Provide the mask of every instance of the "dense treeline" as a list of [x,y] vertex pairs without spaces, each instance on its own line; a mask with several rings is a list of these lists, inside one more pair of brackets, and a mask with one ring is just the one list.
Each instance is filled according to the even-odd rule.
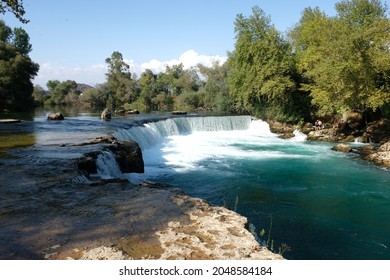
[[306,8],[302,13],[301,19],[287,34],[283,34],[274,27],[269,16],[257,6],[253,7],[251,16],[246,17],[241,14],[237,15],[234,23],[236,36],[235,47],[224,64],[215,61],[211,67],[200,65],[187,69],[181,64],[166,67],[162,73],[155,73],[148,69],[138,77],[132,73],[130,67],[124,60],[121,53],[116,51],[106,61],[108,70],[105,83],[85,91],[79,90],[75,81],[48,81],[49,93],[36,86],[33,97],[41,103],[60,104],[77,104],[96,107],[109,107],[115,109],[136,109],[141,111],[168,110],[202,111],[248,113],[267,119],[273,119],[289,122],[302,122],[318,116],[330,117],[347,112],[358,112],[365,114],[390,115],[390,21],[388,17],[388,7],[379,0],[345,0],[335,4],[336,16],[330,17],[318,8]]

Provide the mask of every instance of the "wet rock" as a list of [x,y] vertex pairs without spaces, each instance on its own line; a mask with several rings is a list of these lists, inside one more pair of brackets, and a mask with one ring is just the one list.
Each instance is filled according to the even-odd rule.
[[84,157],[86,158],[81,158],[76,160],[76,164],[79,170],[83,171],[89,174],[95,174],[97,173],[96,158],[92,157]]
[[378,165],[390,168],[390,151],[386,151],[384,152],[379,152],[371,154],[365,157],[364,159],[372,162]]
[[126,113],[126,111],[124,110],[115,110],[115,114],[120,115],[125,115]]
[[47,120],[64,120],[64,117],[62,113],[58,112],[56,113],[51,113],[47,116]]
[[360,156],[364,158],[365,157],[372,154],[377,152],[377,150],[375,146],[371,145],[366,145],[368,146],[364,146],[356,148],[356,153],[360,155]]
[[280,137],[284,139],[287,139],[295,137],[294,132],[297,128],[297,126],[292,125],[275,121],[270,120],[266,122],[269,124],[271,132],[273,133],[280,134]]
[[339,144],[335,146],[332,149],[332,150],[340,152],[344,152],[347,153],[352,152],[352,148],[349,145],[345,144]]
[[136,109],[134,110],[127,111],[127,114],[140,114],[139,110]]
[[123,173],[144,173],[144,163],[141,149],[138,143],[133,141],[129,141],[123,142],[118,141],[109,147],[109,148],[114,154],[120,168]]
[[110,120],[111,118],[111,113],[108,108],[105,108],[101,114],[101,119],[104,120]]
[[174,115],[185,115],[188,113],[184,111],[172,111],[171,114]]

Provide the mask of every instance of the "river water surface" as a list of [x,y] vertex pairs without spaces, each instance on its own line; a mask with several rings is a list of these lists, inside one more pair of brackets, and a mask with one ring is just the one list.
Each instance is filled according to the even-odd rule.
[[[77,156],[78,150],[59,151],[56,145],[81,142],[93,137],[111,134],[122,140],[133,139],[141,145],[145,163],[145,174],[121,174],[111,168],[102,169],[112,173],[100,175],[108,177],[124,177],[135,183],[145,180],[176,185],[190,195],[203,198],[216,205],[223,205],[247,217],[260,241],[277,252],[281,247],[290,249],[283,254],[288,259],[390,259],[390,171],[366,162],[353,155],[331,151],[332,143],[307,142],[299,132],[294,139],[284,140],[270,132],[268,125],[260,120],[254,120],[248,116],[200,117],[183,117],[148,123],[143,126],[137,126],[143,120],[157,117],[144,115],[115,118],[109,122],[102,122],[97,115],[76,113],[62,122],[46,122],[45,112],[19,124],[0,127],[0,169],[16,159],[26,158],[34,150],[39,150],[42,159],[46,157],[71,158]],[[112,158],[100,158],[99,165],[113,165]],[[0,184],[3,194],[8,187]],[[16,177],[14,184],[19,184]]]

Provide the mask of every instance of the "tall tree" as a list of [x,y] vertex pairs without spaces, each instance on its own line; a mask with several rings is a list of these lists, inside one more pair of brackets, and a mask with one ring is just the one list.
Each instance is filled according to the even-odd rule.
[[259,7],[255,6],[252,10],[252,15],[247,18],[240,14],[236,17],[235,26],[236,40],[234,52],[230,53],[227,61],[229,69],[229,82],[230,92],[233,96],[243,108],[251,113],[259,113],[267,107],[277,108],[281,108],[290,102],[291,97],[290,93],[296,89],[296,83],[292,78],[294,70],[294,60],[289,43],[287,42],[271,23],[270,18]]
[[33,85],[31,81],[37,74],[39,69],[39,65],[33,62],[28,55],[31,50],[31,46],[29,43],[29,37],[27,33],[19,27],[13,30],[6,25],[4,21],[0,20],[0,110],[4,109],[11,110],[22,110],[30,108],[34,105],[34,101],[32,97],[33,89]]
[[28,23],[29,21],[24,18],[25,11],[23,5],[23,0],[1,0],[0,3],[0,13],[5,14],[6,11],[12,12],[20,22],[24,23]]
[[329,17],[318,9],[305,9],[299,23],[292,31],[290,35],[298,61],[298,67],[305,80],[303,88],[310,92],[313,104],[319,108],[318,113],[324,115],[347,111],[364,111],[368,109],[375,110],[385,104],[390,102],[389,81],[390,67],[390,23],[386,15],[387,7],[376,0],[348,0],[336,4],[337,17]]
[[233,107],[234,103],[229,96],[228,73],[228,69],[227,64],[220,65],[220,61],[214,61],[211,67],[207,67],[203,65],[198,65],[199,71],[206,79],[202,89],[204,91],[203,102],[206,109],[218,112],[229,112],[233,111]]
[[108,66],[107,81],[107,86],[110,91],[110,96],[109,101],[111,102],[110,106],[115,107],[120,104],[131,103],[135,101],[137,97],[137,92],[136,81],[132,77],[130,70],[130,66],[125,62],[121,53],[117,51],[112,53],[111,57],[105,60]]

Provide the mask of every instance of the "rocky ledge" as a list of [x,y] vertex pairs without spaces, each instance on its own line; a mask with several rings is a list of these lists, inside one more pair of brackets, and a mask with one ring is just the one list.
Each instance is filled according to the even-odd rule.
[[332,148],[332,150],[340,152],[350,153],[354,153],[358,155],[363,159],[374,163],[378,165],[383,167],[390,168],[390,142],[388,142],[378,147],[371,145],[353,148],[353,147],[349,145],[344,143],[338,144]]
[[[234,212],[223,207],[212,206],[202,199],[190,197],[182,193],[179,189],[163,185],[147,183],[132,189],[133,194],[125,201],[117,201],[113,207],[126,210],[118,226],[128,225],[127,233],[115,239],[115,234],[108,240],[103,239],[84,241],[80,243],[76,242],[80,233],[68,239],[62,244],[53,245],[45,250],[45,259],[118,260],[138,260],[142,259],[169,260],[283,260],[282,256],[274,253],[259,244],[247,229],[248,222],[246,218]],[[103,226],[98,230],[104,232],[111,231]],[[81,236],[86,236],[82,231]],[[126,202],[125,206],[122,202]]]

